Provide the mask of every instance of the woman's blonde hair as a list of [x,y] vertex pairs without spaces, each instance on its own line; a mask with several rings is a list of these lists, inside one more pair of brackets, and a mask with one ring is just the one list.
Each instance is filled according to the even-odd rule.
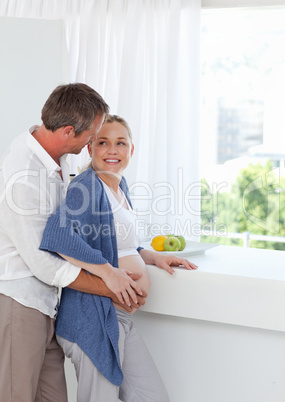
[[117,122],[121,124],[127,129],[129,137],[131,137],[130,138],[132,142],[132,133],[130,128],[127,122],[124,118],[121,117],[116,115],[106,114],[105,117],[103,124],[108,123],[110,123]]

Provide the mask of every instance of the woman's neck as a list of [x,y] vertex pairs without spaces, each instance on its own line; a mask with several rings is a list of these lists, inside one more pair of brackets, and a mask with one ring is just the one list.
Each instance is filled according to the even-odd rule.
[[99,178],[112,190],[116,193],[119,191],[119,185],[121,180],[121,176],[118,174],[111,173],[113,174],[105,173],[100,173],[96,172]]
[[119,174],[113,175],[115,174],[103,174],[96,172],[98,176],[109,188],[121,206],[128,210],[129,208],[126,198],[123,193],[119,186],[121,180],[121,176]]

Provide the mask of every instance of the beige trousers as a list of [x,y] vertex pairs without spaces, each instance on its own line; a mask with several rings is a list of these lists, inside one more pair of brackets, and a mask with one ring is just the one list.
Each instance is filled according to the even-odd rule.
[[55,338],[54,331],[54,320],[35,309],[25,307],[11,298],[4,295],[0,294],[0,400],[4,402],[67,402],[67,395],[64,371],[64,358],[62,350],[59,346]]

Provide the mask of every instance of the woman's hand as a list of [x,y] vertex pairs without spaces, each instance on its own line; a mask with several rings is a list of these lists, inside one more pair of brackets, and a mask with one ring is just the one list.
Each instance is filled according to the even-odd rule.
[[171,266],[183,266],[187,269],[190,270],[194,270],[198,268],[194,263],[192,263],[186,259],[183,259],[179,257],[172,255],[164,255],[154,251],[142,249],[140,252],[140,254],[146,264],[150,264],[155,265],[160,268],[165,270],[171,274],[173,275],[175,272]]
[[173,275],[175,272],[171,266],[183,266],[187,269],[190,270],[194,270],[198,268],[194,263],[192,263],[186,259],[183,259],[173,255],[162,255],[158,253],[157,254],[154,258],[154,265],[165,270],[171,274]]
[[123,269],[111,267],[111,269],[106,272],[102,277],[102,278],[106,285],[117,297],[121,304],[125,303],[129,306],[131,306],[131,300],[136,304],[138,304],[137,294],[142,296],[143,294],[140,288],[130,277],[130,272],[123,270]]

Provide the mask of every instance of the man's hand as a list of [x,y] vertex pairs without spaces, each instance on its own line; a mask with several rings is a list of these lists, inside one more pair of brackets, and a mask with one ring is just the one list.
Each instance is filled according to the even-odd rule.
[[[117,297],[106,285],[102,279],[94,275],[87,274],[83,268],[75,281],[71,283],[68,287],[82,292],[108,297],[114,302],[122,305],[122,308],[131,313],[135,311],[145,304],[145,299],[147,295],[144,291],[142,295],[143,296],[137,295],[138,304],[131,302],[131,306],[129,308],[126,304],[121,304]],[[133,273],[127,273],[133,281],[137,280],[143,275]]]
[[[143,291],[141,292],[143,292],[142,296],[137,294],[137,296],[136,294],[138,302],[137,304],[135,303],[131,300],[131,306],[122,305],[122,308],[126,311],[130,313],[132,313],[139,309],[139,308],[145,304],[145,298],[147,297],[147,293]],[[130,271],[126,271],[126,272],[130,277],[133,281],[135,281],[141,278],[142,274],[134,273],[128,272]],[[114,302],[119,303],[121,302],[117,301],[111,297]]]

